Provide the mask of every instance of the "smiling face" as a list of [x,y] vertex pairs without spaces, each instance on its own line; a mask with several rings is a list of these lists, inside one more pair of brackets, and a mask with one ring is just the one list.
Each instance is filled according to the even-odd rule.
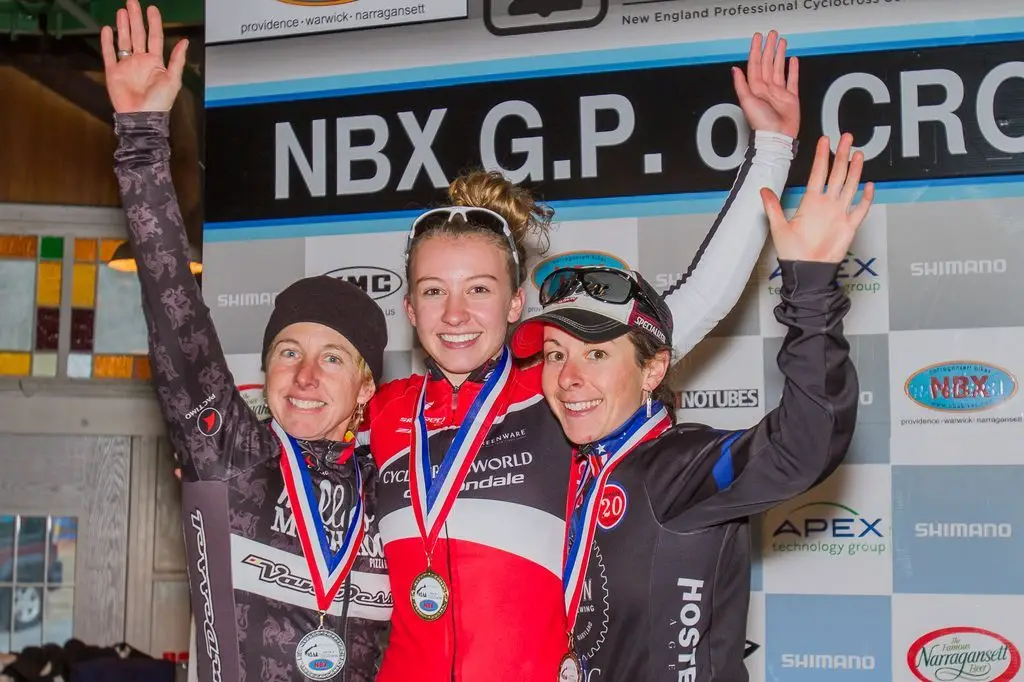
[[360,367],[358,352],[347,339],[335,330],[317,323],[303,322],[288,325],[276,336],[268,351],[266,377],[267,404],[272,414],[289,435],[306,440],[327,439],[341,441],[358,404],[367,404],[374,392],[374,385],[367,372]]
[[417,244],[410,270],[410,294],[405,303],[405,310],[422,346],[454,385],[459,385],[466,376],[499,353],[505,341],[508,326],[521,318],[524,298],[521,288],[513,294],[506,253],[487,236],[470,234],[456,237],[446,235],[430,237]]
[[597,441],[617,430],[644,402],[645,391],[652,392],[660,383],[668,368],[668,352],[660,353],[642,367],[637,362],[636,349],[627,334],[610,341],[601,343],[587,343],[548,323],[544,329],[542,384],[545,397],[571,443],[582,444]]

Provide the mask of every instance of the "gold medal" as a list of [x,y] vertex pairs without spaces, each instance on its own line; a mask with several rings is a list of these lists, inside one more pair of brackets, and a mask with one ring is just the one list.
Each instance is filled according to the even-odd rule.
[[420,618],[429,621],[434,621],[441,617],[446,610],[449,599],[449,589],[442,577],[429,568],[416,577],[413,582],[410,594],[413,609]]

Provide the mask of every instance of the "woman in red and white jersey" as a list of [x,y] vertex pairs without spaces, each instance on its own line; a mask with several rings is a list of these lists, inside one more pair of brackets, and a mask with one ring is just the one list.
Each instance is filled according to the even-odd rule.
[[[475,172],[456,179],[449,188],[450,205],[425,212],[413,224],[406,251],[409,293],[404,306],[427,357],[426,373],[381,386],[369,408],[370,445],[379,469],[378,516],[394,597],[391,632],[378,682],[461,680],[509,681],[554,679],[567,643],[561,572],[571,447],[541,394],[541,367],[514,364],[506,343],[509,327],[523,316],[526,244],[531,232],[543,240],[553,213],[496,173]],[[732,309],[741,294],[767,236],[767,223],[759,193],[764,186],[781,195],[787,178],[799,125],[796,60],[786,69],[785,42],[772,33],[753,37],[746,73],[733,68],[735,88],[752,132],[750,146],[724,207],[683,277],[663,294],[677,324],[669,344],[684,355]]]

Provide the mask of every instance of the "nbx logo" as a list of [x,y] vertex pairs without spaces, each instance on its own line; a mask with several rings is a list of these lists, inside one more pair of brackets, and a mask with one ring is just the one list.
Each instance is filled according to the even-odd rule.
[[984,397],[992,397],[992,391],[987,385],[988,375],[977,376],[973,375],[966,376],[962,375],[945,375],[941,380],[933,375],[930,380],[931,397],[936,400],[940,395],[945,399],[960,399]]
[[[878,273],[872,268],[877,260],[877,257],[873,257],[861,259],[849,251],[847,257],[841,263],[837,275],[837,279],[854,279],[862,276],[869,277],[879,277]],[[772,273],[770,279],[775,279],[781,276],[781,267],[776,267]]]
[[773,533],[773,537],[785,534],[792,534],[798,537],[807,538],[815,534],[827,533],[831,538],[861,538],[872,533],[879,538],[884,537],[877,527],[881,522],[881,518],[877,518],[873,521],[864,518],[856,511],[844,505],[833,502],[813,502],[794,509],[793,513],[812,507],[826,507],[843,510],[847,512],[852,516],[839,518],[807,517],[803,519],[802,527],[787,518],[779,525]]

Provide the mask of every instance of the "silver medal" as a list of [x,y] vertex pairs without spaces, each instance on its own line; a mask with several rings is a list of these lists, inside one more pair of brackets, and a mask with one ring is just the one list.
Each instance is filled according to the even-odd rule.
[[347,660],[347,651],[344,643],[340,636],[330,630],[322,629],[317,629],[305,635],[297,645],[296,654],[296,663],[300,671],[306,678],[319,681],[331,679],[340,673],[343,669]]

